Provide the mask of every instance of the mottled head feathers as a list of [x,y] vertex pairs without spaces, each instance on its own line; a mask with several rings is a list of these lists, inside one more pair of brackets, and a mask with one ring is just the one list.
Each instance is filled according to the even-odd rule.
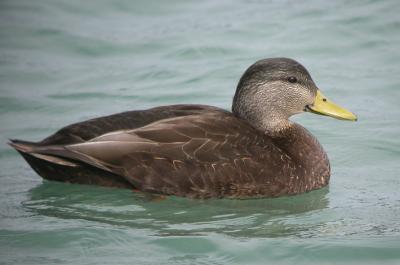
[[307,70],[300,64],[294,60],[286,58],[272,58],[258,61],[249,67],[245,72],[239,81],[233,101],[232,110],[235,115],[247,120],[255,127],[260,130],[273,133],[282,129],[290,124],[289,117],[293,115],[304,111],[305,106],[313,103],[317,88]]

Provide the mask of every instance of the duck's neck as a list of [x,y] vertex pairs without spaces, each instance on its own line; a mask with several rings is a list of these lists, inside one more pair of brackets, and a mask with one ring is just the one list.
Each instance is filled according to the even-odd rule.
[[261,121],[260,121],[256,127],[259,131],[264,132],[264,134],[268,135],[272,137],[280,137],[280,136],[285,134],[285,132],[289,131],[293,125],[293,124],[289,119],[285,118],[276,118],[274,119],[269,119]]
[[232,106],[232,112],[238,117],[245,120],[259,131],[264,132],[268,135],[279,135],[281,131],[288,129],[292,123],[288,120],[292,113],[282,106],[283,102],[275,102],[272,97],[264,97],[266,96],[252,93],[243,93],[245,89],[241,89],[236,92]]
[[287,130],[294,124],[290,121],[288,116],[284,113],[279,112],[273,109],[272,110],[272,106],[266,106],[261,110],[257,109],[253,109],[248,105],[244,108],[238,107],[234,105],[232,109],[235,116],[239,117],[245,120],[249,123],[259,131],[271,136],[278,136],[282,134],[282,132]]

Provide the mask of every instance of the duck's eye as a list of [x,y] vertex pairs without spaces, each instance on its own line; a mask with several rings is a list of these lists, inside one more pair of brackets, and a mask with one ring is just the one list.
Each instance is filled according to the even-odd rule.
[[297,82],[297,78],[293,76],[290,76],[288,79],[289,82],[292,83],[296,83]]

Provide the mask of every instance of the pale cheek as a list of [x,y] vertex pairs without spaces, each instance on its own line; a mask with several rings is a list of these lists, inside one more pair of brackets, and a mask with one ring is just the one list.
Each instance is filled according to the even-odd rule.
[[306,105],[311,104],[310,102],[309,104],[309,95],[306,93],[297,92],[291,103],[293,113],[297,114],[298,113],[304,112],[304,109]]

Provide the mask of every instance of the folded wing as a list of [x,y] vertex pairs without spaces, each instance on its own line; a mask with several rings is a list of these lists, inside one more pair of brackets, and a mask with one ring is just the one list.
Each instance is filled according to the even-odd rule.
[[269,141],[255,131],[252,127],[226,112],[192,115],[161,120],[138,129],[119,131],[102,135],[82,143],[59,146],[49,146],[36,149],[35,152],[45,155],[52,155],[79,161],[124,177],[128,181],[134,186],[142,190],[167,194],[185,195],[196,194],[205,197],[222,195],[221,192],[231,192],[234,186],[241,187],[248,185],[257,186],[259,181],[256,176],[269,173],[264,171],[266,160],[270,165],[271,172],[279,172],[275,166],[275,162],[283,158],[283,153]]

